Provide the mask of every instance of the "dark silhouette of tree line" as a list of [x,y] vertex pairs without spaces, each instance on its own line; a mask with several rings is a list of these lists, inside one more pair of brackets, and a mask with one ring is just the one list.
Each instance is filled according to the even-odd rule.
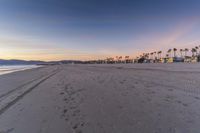
[[[163,51],[155,51],[147,53],[143,53],[135,58],[136,59],[130,58],[130,56],[121,56],[109,57],[105,59],[101,60],[91,60],[84,63],[95,64],[111,64],[128,63],[164,63],[181,62],[200,62],[200,53],[199,48],[200,50],[200,45],[198,46],[196,46],[190,49],[189,48],[181,49],[178,50],[177,48],[168,49],[165,55],[162,54],[164,54]],[[191,52],[191,54],[190,55],[187,53]],[[179,57],[178,55],[179,52]]]

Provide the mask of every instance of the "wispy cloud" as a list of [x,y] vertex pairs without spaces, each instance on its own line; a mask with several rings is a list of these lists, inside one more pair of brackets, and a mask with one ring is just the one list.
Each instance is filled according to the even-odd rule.
[[187,34],[191,32],[195,26],[197,26],[198,23],[199,25],[199,19],[198,21],[196,20],[192,20],[194,19],[184,22],[180,22],[179,24],[174,27],[174,29],[165,35],[163,36],[165,37],[161,37],[158,42],[162,45],[160,46],[165,46],[163,47],[174,45],[176,42]]

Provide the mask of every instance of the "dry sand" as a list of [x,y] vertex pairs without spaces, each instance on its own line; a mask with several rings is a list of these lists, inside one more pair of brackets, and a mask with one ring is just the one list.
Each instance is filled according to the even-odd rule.
[[200,133],[200,64],[180,64],[135,64],[113,65],[66,65],[54,66],[32,69],[0,76],[0,133]]

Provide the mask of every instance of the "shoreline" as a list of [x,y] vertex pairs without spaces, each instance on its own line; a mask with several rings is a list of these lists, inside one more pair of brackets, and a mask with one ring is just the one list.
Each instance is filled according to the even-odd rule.
[[44,66],[30,65],[1,65],[0,68],[0,75],[2,75],[15,72],[27,70],[37,68],[42,67]]

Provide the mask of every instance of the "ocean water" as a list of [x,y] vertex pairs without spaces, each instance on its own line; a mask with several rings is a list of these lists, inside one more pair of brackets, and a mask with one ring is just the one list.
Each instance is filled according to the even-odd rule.
[[41,66],[33,65],[0,65],[0,75],[6,74],[14,72],[19,71],[30,69],[39,67]]

